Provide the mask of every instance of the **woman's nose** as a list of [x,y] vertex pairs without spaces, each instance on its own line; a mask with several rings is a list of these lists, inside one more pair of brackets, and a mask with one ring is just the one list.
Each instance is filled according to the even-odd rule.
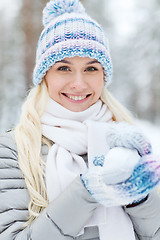
[[79,89],[77,90],[82,90],[86,88],[87,86],[87,84],[84,76],[81,72],[77,72],[79,73],[75,73],[72,77],[71,86],[73,88]]

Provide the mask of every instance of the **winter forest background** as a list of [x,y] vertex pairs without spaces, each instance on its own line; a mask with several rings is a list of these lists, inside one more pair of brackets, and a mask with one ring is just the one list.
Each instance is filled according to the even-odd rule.
[[[149,124],[160,126],[160,0],[82,0],[87,12],[96,19],[105,29],[109,39],[114,72],[112,85],[109,87],[114,96],[123,104],[139,119],[143,119]],[[0,131],[4,131],[14,126],[17,122],[19,117],[21,105],[26,95],[28,90],[32,85],[32,74],[34,66],[36,45],[42,28],[42,10],[47,2],[47,0],[1,0],[0,3],[0,117]],[[146,128],[150,125],[141,124]],[[160,131],[159,133],[159,141],[160,139]]]

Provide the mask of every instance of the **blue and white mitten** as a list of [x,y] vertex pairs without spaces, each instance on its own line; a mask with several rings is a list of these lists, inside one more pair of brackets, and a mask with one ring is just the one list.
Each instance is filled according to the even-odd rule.
[[124,122],[116,123],[118,122],[111,122],[113,123],[109,123],[108,126],[106,134],[106,140],[108,144],[111,149],[115,147],[124,147],[130,149],[136,149],[140,156],[151,153],[152,151],[152,147],[150,143],[146,137],[141,132],[137,127]]
[[[98,163],[94,166],[87,170],[87,172],[80,177],[85,187],[96,200],[107,207],[127,205],[138,202],[145,198],[150,191],[157,186],[160,181],[160,160],[151,153],[151,146],[148,141],[136,128],[124,123],[117,124],[113,124],[110,129],[107,133],[107,139],[111,149],[105,157],[104,164],[101,163],[101,167]],[[123,128],[123,132],[122,130],[118,128]]]

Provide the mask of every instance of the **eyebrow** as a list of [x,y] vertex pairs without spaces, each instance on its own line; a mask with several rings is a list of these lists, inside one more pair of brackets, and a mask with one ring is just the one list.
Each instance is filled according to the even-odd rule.
[[57,63],[62,63],[73,64],[71,62],[63,59],[64,60],[58,61],[55,62]]
[[[63,59],[63,60],[55,62],[58,63],[62,63],[71,64],[71,65],[73,64],[69,61]],[[88,65],[96,63],[99,63],[100,65],[100,62],[96,60],[91,61],[86,63]]]
[[98,63],[100,64],[101,63],[96,60],[94,60],[89,62],[88,61],[87,65],[91,64]]

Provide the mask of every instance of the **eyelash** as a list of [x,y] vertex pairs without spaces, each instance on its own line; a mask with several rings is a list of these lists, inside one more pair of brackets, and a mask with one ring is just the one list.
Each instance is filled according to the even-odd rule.
[[[67,66],[60,66],[60,68],[59,66],[57,70],[60,71],[70,71],[70,68]],[[85,73],[87,71],[91,72],[95,71],[99,71],[98,70],[96,67],[90,66],[91,67],[87,67],[85,70]]]
[[[60,68],[59,66],[57,70],[59,71],[66,71],[70,70],[68,66],[60,66]],[[64,69],[65,69],[66,70],[64,70]]]
[[87,68],[87,71],[97,71],[98,69],[94,67],[91,66]]

